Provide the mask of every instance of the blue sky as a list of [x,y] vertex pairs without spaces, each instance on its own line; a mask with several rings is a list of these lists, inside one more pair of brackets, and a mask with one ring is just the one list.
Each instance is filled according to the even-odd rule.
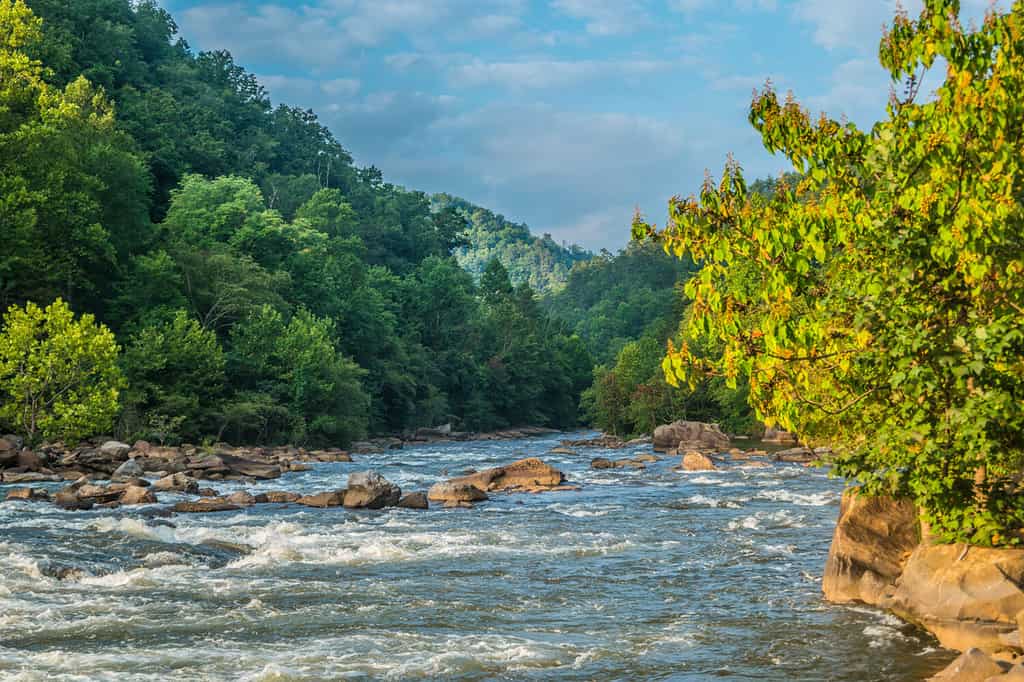
[[[882,24],[891,18],[897,3],[889,0],[309,0],[300,3],[283,0],[163,0],[193,49],[226,48],[267,86],[274,101],[314,108],[360,165],[377,165],[390,181],[427,192],[448,191],[530,225],[533,231],[594,249],[624,246],[634,206],[655,222],[662,222],[668,197],[697,190],[707,169],[717,174],[730,151],[752,177],[777,174],[786,164],[764,152],[745,118],[752,90],[770,79],[781,91],[792,90],[805,106],[868,125],[883,113],[890,83],[875,59]],[[965,14],[978,16],[988,0],[964,0]],[[920,0],[903,3],[913,12]]]

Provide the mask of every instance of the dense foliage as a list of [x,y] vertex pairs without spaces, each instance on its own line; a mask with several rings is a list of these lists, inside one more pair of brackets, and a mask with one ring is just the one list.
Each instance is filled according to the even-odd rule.
[[[528,423],[567,427],[576,424],[578,397],[589,381],[592,363],[581,341],[539,308],[532,286],[488,283],[483,291],[451,255],[464,243],[470,215],[384,181],[379,170],[358,167],[312,112],[271,103],[263,87],[225,52],[194,53],[176,35],[174,20],[153,0],[0,0],[0,305],[46,304],[58,298],[109,327],[126,349],[117,360],[128,382],[117,423],[119,435],[168,441],[223,438],[239,441],[347,442],[368,433],[391,433],[452,420],[456,428],[483,429]],[[6,426],[18,427],[9,395],[3,402]],[[97,412],[97,429],[111,416],[106,408]],[[85,435],[84,425],[66,435]]]
[[539,237],[533,235],[527,226],[509,221],[505,217],[461,199],[444,194],[433,196],[434,205],[441,211],[448,210],[464,218],[467,226],[455,254],[460,264],[476,276],[481,275],[489,261],[498,259],[508,272],[514,284],[525,283],[542,295],[557,291],[564,287],[574,265],[591,259],[593,254],[576,245],[557,244],[549,233]]
[[[885,119],[868,131],[825,117],[813,119],[791,99],[782,102],[769,88],[754,99],[749,118],[770,151],[786,154],[803,178],[796,186],[781,182],[770,197],[750,196],[738,166],[729,163],[719,184],[706,183],[698,196],[671,201],[669,226],[659,232],[637,220],[635,237],[656,236],[668,251],[706,263],[686,289],[693,302],[690,332],[723,346],[720,356],[700,356],[684,343],[670,351],[663,368],[673,383],[718,374],[733,382],[749,376],[750,398],[761,416],[835,446],[835,472],[861,481],[867,491],[911,496],[942,538],[985,544],[1017,543],[1024,520],[1020,481],[1024,455],[1024,141],[1024,2],[1017,0],[1008,13],[990,12],[981,28],[966,30],[958,22],[959,3],[954,0],[927,0],[919,18],[898,15],[881,40],[880,59],[895,81],[908,83],[903,95],[892,97]],[[939,63],[946,78],[932,98],[919,95],[920,71]]]
[[675,291],[697,269],[688,262],[682,262],[664,253],[656,246],[632,242],[616,256],[606,251],[595,257],[574,266],[563,289],[545,298],[545,307],[553,314],[566,321],[583,340],[596,360],[603,363],[613,361],[625,344],[648,334],[658,338],[663,343],[675,331],[685,306]]
[[12,306],[3,317],[3,330],[0,334],[0,418],[14,425],[33,442],[39,438],[73,440],[109,429],[118,410],[118,400],[123,378],[117,364],[118,347],[113,335],[87,314],[77,319],[65,302],[58,299],[43,310],[31,302],[24,307]]

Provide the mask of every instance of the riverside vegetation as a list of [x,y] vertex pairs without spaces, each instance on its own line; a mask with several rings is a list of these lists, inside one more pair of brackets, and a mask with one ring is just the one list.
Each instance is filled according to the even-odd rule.
[[[749,119],[769,149],[791,160],[795,173],[749,186],[735,161],[693,196],[670,201],[668,223],[660,229],[637,216],[630,246],[615,257],[563,246],[452,196],[429,196],[388,184],[376,168],[359,168],[313,113],[278,104],[225,52],[193,54],[156,2],[0,0],[0,302],[6,311],[0,341],[0,425],[20,433],[71,474],[108,474],[123,481],[90,494],[103,502],[150,503],[142,474],[159,473],[168,489],[197,495],[194,478],[263,479],[311,462],[342,460],[341,447],[370,435],[413,434],[418,427],[450,424],[430,437],[532,424],[564,430],[588,420],[614,437],[580,444],[625,447],[623,440],[679,418],[717,422],[738,435],[770,422],[800,435],[799,460],[822,457],[836,474],[861,485],[846,496],[825,577],[826,597],[881,605],[929,629],[951,647],[981,646],[1012,657],[1022,649],[1024,510],[1024,217],[1021,213],[1024,103],[1024,1],[965,30],[956,0],[927,0],[919,16],[899,14],[880,40],[880,62],[902,88],[871,130],[810,113],[769,88],[755,96]],[[559,469],[532,458],[444,480],[405,506],[472,505],[494,490],[571,490]],[[296,498],[218,500],[180,511],[230,511],[258,501],[375,508],[399,505],[401,490],[376,474],[353,474],[346,490]],[[709,452],[678,450],[683,469],[716,471],[716,462],[761,457],[740,451],[722,461],[726,435],[690,420],[670,427],[711,435]],[[950,670],[1002,675],[1008,666],[971,651]],[[2,451],[6,462],[31,471],[41,465],[11,437]],[[593,460],[593,469],[640,470],[655,456]],[[921,71],[942,65],[946,77],[932,98],[921,92]],[[972,586],[950,602],[931,599],[942,585]],[[216,441],[283,446],[238,452]],[[131,442],[135,445],[86,438],[110,431]],[[668,451],[690,442],[674,430]],[[66,491],[86,500],[82,478]]]
[[[480,207],[447,195],[429,196],[386,183],[377,168],[359,168],[312,112],[272,103],[263,87],[224,51],[193,54],[168,13],[155,2],[4,0],[0,17],[0,174],[4,247],[0,262],[0,308],[5,312],[0,353],[0,425],[37,440],[76,440],[105,432],[129,441],[344,445],[369,435],[398,434],[443,423],[474,432],[530,424],[567,429],[587,420],[618,434],[640,433],[670,416],[709,417],[708,399],[672,394],[658,373],[656,355],[682,313],[672,288],[696,269],[636,244],[617,257],[561,246]],[[580,396],[592,384],[596,357],[598,381],[580,410]]]

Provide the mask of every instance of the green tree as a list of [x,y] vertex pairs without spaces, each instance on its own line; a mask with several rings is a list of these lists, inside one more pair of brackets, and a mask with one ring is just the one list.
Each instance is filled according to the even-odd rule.
[[[991,12],[978,29],[964,29],[956,19],[960,4],[954,0],[928,0],[918,18],[899,14],[880,40],[880,61],[895,82],[908,83],[904,96],[893,97],[884,119],[868,131],[825,117],[813,118],[793,100],[781,101],[769,88],[755,97],[749,117],[770,152],[783,152],[804,179],[794,187],[782,181],[770,197],[750,196],[738,166],[729,163],[718,185],[708,181],[697,196],[670,202],[670,226],[660,233],[637,220],[635,237],[657,236],[669,251],[705,262],[702,271],[686,287],[695,309],[689,326],[695,337],[709,337],[723,345],[720,357],[696,357],[686,345],[670,351],[663,365],[670,381],[692,381],[715,373],[734,383],[749,376],[750,398],[760,417],[834,446],[834,472],[860,481],[867,492],[910,496],[942,538],[984,544],[1017,543],[1024,520],[1024,503],[1018,487],[1024,456],[1024,224],[1021,200],[1024,175],[1024,138],[1019,134],[1024,108],[1024,2],[1017,0],[1009,13]],[[940,60],[946,78],[933,97],[919,101],[920,74]],[[752,277],[732,278],[731,269],[744,263],[753,268]]]
[[[345,445],[365,434],[369,401],[360,383],[365,372],[354,363],[337,352],[333,344],[333,324],[302,309],[286,323],[281,313],[265,305],[232,329],[229,374],[232,385],[239,388],[242,399],[231,406],[224,423],[240,435],[272,440],[288,439],[293,442],[335,443]],[[287,422],[282,424],[277,414],[275,405],[287,409]],[[260,425],[261,433],[244,433],[254,423]],[[250,405],[254,411],[243,410],[244,405]]]
[[[204,328],[184,311],[178,310],[169,322],[145,327],[133,335],[121,361],[130,388],[125,392],[125,409],[122,415],[122,427],[128,434],[165,441],[179,437],[196,439],[216,428],[213,414],[224,392],[225,372],[225,356],[214,333]],[[175,424],[174,434],[166,433],[166,424]]]
[[92,315],[86,314],[77,319],[66,303],[58,299],[43,310],[30,301],[24,308],[12,306],[3,318],[3,330],[0,334],[0,419],[22,432],[33,442],[41,438],[74,441],[109,429],[119,408],[119,394],[124,382],[117,364],[119,348],[112,333],[105,327],[96,323]]

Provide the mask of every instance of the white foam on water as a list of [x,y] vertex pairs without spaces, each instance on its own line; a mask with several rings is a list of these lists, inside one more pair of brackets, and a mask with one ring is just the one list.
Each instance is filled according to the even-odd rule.
[[773,511],[761,511],[749,516],[731,521],[727,524],[726,529],[730,531],[735,531],[743,529],[750,530],[768,530],[776,528],[805,528],[806,524],[803,516],[795,516],[786,509]]
[[606,516],[611,513],[623,510],[623,507],[618,505],[585,505],[581,504],[573,505],[557,503],[548,506],[547,508],[558,513],[575,518],[580,518],[599,517]]
[[824,491],[808,494],[798,493],[782,488],[778,489],[766,490],[758,492],[757,499],[763,499],[780,502],[787,502],[799,506],[822,506],[838,504],[840,498],[840,494],[832,491]]
[[869,638],[868,646],[872,648],[879,648],[890,645],[899,641],[908,641],[911,639],[894,627],[887,625],[870,625],[863,628],[863,634]]

